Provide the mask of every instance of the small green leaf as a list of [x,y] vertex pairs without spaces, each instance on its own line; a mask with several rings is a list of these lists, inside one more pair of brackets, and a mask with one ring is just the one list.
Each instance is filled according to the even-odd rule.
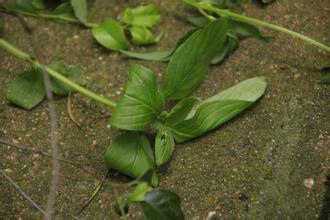
[[185,19],[191,24],[197,27],[202,27],[208,24],[210,21],[206,18],[202,16],[198,17],[190,16]]
[[39,10],[33,5],[33,1],[35,0],[16,0],[16,3],[12,4],[8,4],[6,7],[8,11],[16,13],[20,13],[28,15],[32,15],[33,16],[37,15]]
[[127,199],[130,202],[142,202],[144,199],[145,193],[149,192],[152,189],[147,182],[143,182],[139,183],[131,194],[130,193]]
[[239,39],[234,36],[227,36],[227,39],[225,43],[221,48],[220,46],[218,53],[212,58],[211,63],[213,65],[220,63],[227,57],[236,50],[239,46]]
[[160,19],[160,15],[159,11],[155,5],[150,4],[146,6],[141,6],[134,8],[127,8],[124,13],[122,17],[122,21],[127,24],[135,26],[151,27],[155,25],[159,20]]
[[148,45],[152,44],[157,43],[157,41],[150,30],[145,27],[139,26],[133,26],[128,30],[130,30],[132,37],[132,42],[133,44],[138,46],[143,45]]
[[164,94],[167,100],[174,100],[181,99],[191,94],[201,83],[209,67],[210,62],[217,52],[219,47],[224,43],[227,31],[227,18],[221,18],[210,23],[203,28],[196,31],[176,49],[170,60],[165,79],[165,83],[163,89]]
[[180,205],[181,201],[179,197],[174,193],[166,190],[154,189],[155,190],[145,193],[144,201],[139,203],[143,214],[144,220],[184,220],[184,215],[181,209]]
[[271,37],[262,35],[258,28],[253,25],[247,23],[242,21],[233,20],[229,20],[229,32],[236,34],[238,34],[244,37],[252,37],[263,40],[266,40],[270,38]]
[[153,52],[141,53],[129,51],[121,50],[120,52],[125,55],[131,58],[139,59],[143,60],[154,61],[160,61],[164,62],[169,60],[173,52],[173,50],[165,51]]
[[136,179],[142,177],[147,171],[152,170],[154,171],[152,181],[152,185],[155,186],[158,184],[158,179],[155,170],[154,160],[151,148],[148,139],[144,136],[138,133],[133,132],[129,132],[121,135],[108,147],[105,157],[105,162],[108,168],[116,170],[128,176]]
[[88,16],[87,0],[70,0],[71,5],[73,9],[75,15],[81,23],[86,24],[88,23],[87,15]]
[[44,9],[45,8],[45,4],[43,0],[33,0],[32,3],[33,6],[38,9]]
[[114,111],[110,120],[110,124],[122,129],[134,131],[139,130],[143,130],[147,128],[150,124],[160,113],[164,106],[164,99],[157,85],[156,78],[155,74],[150,70],[140,65],[136,65],[132,67],[125,89],[125,93],[119,101]]
[[198,104],[188,115],[185,120],[173,125],[174,126],[167,125],[171,131],[177,143],[181,143],[201,135],[221,125],[234,117],[251,105],[262,96],[266,88],[266,82],[264,77],[256,77],[244,81]]
[[[66,65],[61,62],[55,61],[57,62],[53,62],[48,66],[51,68],[62,74],[64,76],[70,80],[80,85],[84,84],[84,75],[79,67],[71,66]],[[66,85],[59,81],[53,78],[51,80],[51,89],[54,94],[61,96],[68,96],[72,89]]]
[[181,100],[173,107],[169,113],[167,113],[165,119],[164,118],[165,123],[167,123],[173,125],[185,119],[186,117],[191,111],[197,101],[199,101],[199,98],[195,97],[188,97]]
[[67,2],[65,2],[61,4],[56,7],[52,12],[52,14],[57,15],[65,16],[69,17],[73,17],[72,12],[73,12],[72,9],[71,4]]
[[169,131],[164,128],[157,133],[157,134],[155,142],[155,153],[156,165],[159,166],[167,162],[171,156],[174,150],[175,144],[173,136],[170,131]]
[[123,27],[117,22],[113,19],[109,18],[99,25],[94,27],[93,26],[92,33],[94,37],[100,44],[109,49],[116,51],[120,50],[125,49],[128,47],[128,42],[125,35]]
[[45,97],[45,91],[42,74],[37,70],[30,70],[24,72],[20,74],[12,81],[10,83],[6,93],[6,97],[8,101],[14,104],[27,110],[30,110],[38,105]]

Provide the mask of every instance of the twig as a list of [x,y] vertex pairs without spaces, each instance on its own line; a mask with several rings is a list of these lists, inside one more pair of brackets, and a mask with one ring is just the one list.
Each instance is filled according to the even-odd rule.
[[99,182],[97,186],[90,197],[89,198],[79,211],[78,213],[78,217],[85,209],[93,200],[100,191],[102,188],[108,175],[107,174],[103,176],[105,177],[100,181]]
[[67,100],[67,109],[69,117],[75,125],[76,124],[81,130],[81,125],[79,123],[75,118],[72,111],[72,107],[71,96],[72,94],[70,90]]
[[0,176],[2,176],[14,187],[17,192],[21,195],[35,208],[41,213],[43,214],[46,219],[49,219],[47,213],[36,203],[17,185],[9,176],[7,176],[5,172],[1,169],[0,170]]
[[[6,145],[17,148],[21,150],[28,151],[35,153],[51,158],[52,156],[52,155],[45,152],[24,146],[19,145],[14,143],[3,140],[0,140],[0,144]],[[58,157],[59,158],[54,158],[57,159],[59,161],[61,161],[71,165],[91,175],[97,179],[98,179],[95,175],[95,174],[89,171],[83,167],[80,166],[80,165],[69,160],[68,160]]]

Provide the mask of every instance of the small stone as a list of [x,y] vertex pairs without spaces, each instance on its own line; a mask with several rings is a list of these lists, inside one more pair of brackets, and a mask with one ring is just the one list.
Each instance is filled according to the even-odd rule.
[[303,183],[306,188],[311,189],[312,188],[314,184],[314,180],[311,178],[306,178],[308,179],[304,179]]
[[247,195],[243,194],[240,194],[239,197],[240,200],[243,201],[247,201],[249,199]]

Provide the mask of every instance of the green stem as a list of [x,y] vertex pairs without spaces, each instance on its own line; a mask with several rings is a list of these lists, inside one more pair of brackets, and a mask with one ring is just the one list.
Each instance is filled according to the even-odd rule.
[[223,15],[231,17],[251,24],[256,25],[262,26],[273,30],[288,34],[289,35],[297,38],[307,42],[328,52],[330,52],[330,47],[323,44],[313,39],[299,33],[295,32],[283,27],[279,26],[263,21],[257,19],[242,15],[234,13],[228,10],[216,8],[209,4],[201,3],[197,3],[191,0],[183,0],[184,2],[193,6],[199,9],[200,10],[206,10],[214,12],[220,15]]
[[13,55],[28,62],[37,67],[41,69],[43,69],[47,71],[49,75],[60,81],[74,90],[98,102],[112,107],[116,107],[116,103],[115,102],[97,94],[77,84],[65,77],[61,74],[53,69],[46,66],[40,63],[36,60],[34,59],[28,54],[22,51],[16,47],[12,45],[5,40],[1,38],[0,39],[0,47],[4,48],[5,49]]

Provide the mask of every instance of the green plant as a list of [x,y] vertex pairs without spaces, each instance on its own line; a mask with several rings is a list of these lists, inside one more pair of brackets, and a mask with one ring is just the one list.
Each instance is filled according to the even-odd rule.
[[[126,199],[130,203],[138,203],[147,219],[152,219],[156,214],[161,216],[165,219],[182,219],[183,214],[180,208],[180,199],[173,193],[166,191],[152,188],[158,186],[158,179],[156,171],[156,167],[166,163],[172,155],[176,143],[182,143],[204,134],[218,127],[236,116],[257,101],[263,94],[266,88],[266,83],[264,77],[257,77],[246,80],[203,101],[196,97],[190,96],[193,91],[201,84],[212,59],[218,51],[217,47],[212,47],[208,45],[223,45],[226,38],[228,23],[228,18],[220,18],[195,31],[184,40],[180,44],[171,57],[167,70],[164,84],[161,86],[157,84],[155,75],[151,70],[139,65],[132,66],[125,89],[124,94],[117,103],[92,92],[55,70],[54,66],[46,66],[40,63],[29,55],[16,48],[4,40],[0,38],[0,46],[7,50],[17,57],[29,62],[37,69],[46,70],[53,79],[57,80],[62,84],[95,100],[114,108],[110,121],[110,125],[126,131],[112,142],[106,153],[105,158],[107,167],[118,171],[137,180],[137,187]],[[150,141],[143,133],[151,128],[156,129],[155,152],[153,153]],[[166,102],[171,100],[178,102],[170,111],[165,111]],[[41,88],[38,86],[37,94],[39,98]],[[64,71],[70,67],[62,66]],[[160,201],[169,201],[164,203]]]
[[[46,8],[46,3],[42,0],[16,0],[16,3],[7,5],[7,10],[11,12],[40,18],[51,19],[62,22],[81,23],[86,27],[92,29],[92,33],[97,42],[106,48],[115,51],[119,51],[123,49],[127,49],[129,44],[129,39],[131,39],[132,44],[137,46],[155,44],[162,38],[163,32],[156,36],[149,30],[160,20],[160,13],[156,6],[151,4],[134,8],[128,8],[122,13],[120,22],[110,18],[105,19],[100,25],[90,21],[88,17],[88,0],[76,0],[64,1],[60,4],[50,13],[44,13],[44,9]],[[126,32],[131,34],[126,34]]]

